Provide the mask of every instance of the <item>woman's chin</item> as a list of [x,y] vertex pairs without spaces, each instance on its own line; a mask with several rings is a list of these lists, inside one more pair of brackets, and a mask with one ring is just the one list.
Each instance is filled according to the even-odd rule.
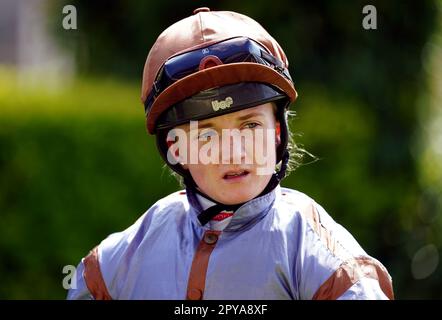
[[218,201],[224,204],[231,205],[239,204],[247,202],[256,197],[259,193],[255,194],[257,192],[240,192],[242,193],[236,192],[229,192],[229,194],[224,194],[220,196]]

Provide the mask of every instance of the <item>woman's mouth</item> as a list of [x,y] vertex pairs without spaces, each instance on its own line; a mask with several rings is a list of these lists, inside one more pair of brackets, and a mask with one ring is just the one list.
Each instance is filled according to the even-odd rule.
[[247,176],[249,175],[249,171],[245,170],[240,170],[236,171],[230,171],[226,173],[223,177],[224,180],[231,181],[237,181],[241,180]]

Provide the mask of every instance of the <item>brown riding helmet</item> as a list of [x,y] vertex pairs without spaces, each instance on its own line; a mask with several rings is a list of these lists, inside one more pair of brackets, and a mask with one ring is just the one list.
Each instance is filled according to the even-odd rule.
[[[297,98],[297,93],[288,71],[288,61],[284,52],[274,38],[258,23],[245,15],[228,11],[212,11],[208,8],[199,8],[194,11],[192,16],[181,20],[172,25],[162,32],[150,50],[144,67],[141,98],[146,110],[147,126],[149,134],[155,134],[158,119],[169,108],[203,91],[214,88],[218,88],[241,83],[255,83],[266,84],[283,93],[291,103]],[[253,60],[245,54],[243,60],[236,61],[227,59],[223,62],[220,57],[212,54],[208,48],[221,44],[230,39],[245,39],[249,40],[261,48],[261,52]],[[185,65],[200,58],[196,66]],[[184,70],[184,76],[179,74],[180,68]],[[238,109],[232,108],[230,113]]]

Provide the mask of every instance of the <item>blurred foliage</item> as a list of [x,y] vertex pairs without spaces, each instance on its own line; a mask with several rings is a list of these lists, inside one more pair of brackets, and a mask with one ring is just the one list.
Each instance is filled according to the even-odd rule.
[[[198,6],[208,6],[214,10],[233,10],[249,15],[261,23],[280,43],[289,57],[291,72],[300,97],[294,105],[297,115],[291,122],[292,130],[298,134],[297,140],[321,160],[302,167],[286,179],[283,184],[306,193],[311,196],[352,233],[368,253],[379,259],[391,272],[397,298],[442,298],[442,272],[440,266],[422,279],[417,279],[412,269],[425,269],[428,264],[425,254],[415,255],[423,247],[432,243],[440,253],[442,223],[439,193],[432,191],[432,179],[421,179],[416,134],[422,129],[419,120],[420,93],[427,89],[426,74],[423,70],[422,49],[435,31],[437,19],[442,17],[436,1],[371,1],[378,13],[378,30],[366,31],[361,27],[363,1],[346,2],[334,0],[320,2],[264,1],[110,1],[51,1],[49,24],[62,47],[75,52],[81,77],[62,91],[24,90],[14,85],[14,73],[0,73],[0,259],[0,298],[64,298],[65,292],[61,286],[63,265],[74,264],[109,233],[126,228],[154,202],[178,187],[162,168],[162,163],[151,138],[146,137],[143,111],[139,101],[140,75],[149,49],[161,31],[172,23],[188,15]],[[77,31],[65,31],[60,28],[60,14],[63,4],[76,5],[79,21]]]
[[0,90],[1,113],[0,120],[0,250],[0,272],[1,276],[0,298],[64,298],[66,292],[61,286],[63,265],[76,264],[89,250],[110,233],[123,229],[130,225],[156,200],[177,189],[175,181],[162,171],[162,163],[152,139],[147,139],[142,108],[135,108],[139,103],[137,87],[119,83],[93,80],[80,81],[63,92],[45,94],[38,90],[24,92],[7,84],[4,71],[0,79],[3,84]]

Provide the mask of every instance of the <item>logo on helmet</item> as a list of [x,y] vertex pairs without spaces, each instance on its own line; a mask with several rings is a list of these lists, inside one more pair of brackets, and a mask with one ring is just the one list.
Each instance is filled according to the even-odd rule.
[[216,100],[215,100],[211,102],[213,110],[216,111],[223,110],[229,108],[230,108],[233,103],[233,99],[229,96],[230,97],[226,97],[226,99],[220,101]]

